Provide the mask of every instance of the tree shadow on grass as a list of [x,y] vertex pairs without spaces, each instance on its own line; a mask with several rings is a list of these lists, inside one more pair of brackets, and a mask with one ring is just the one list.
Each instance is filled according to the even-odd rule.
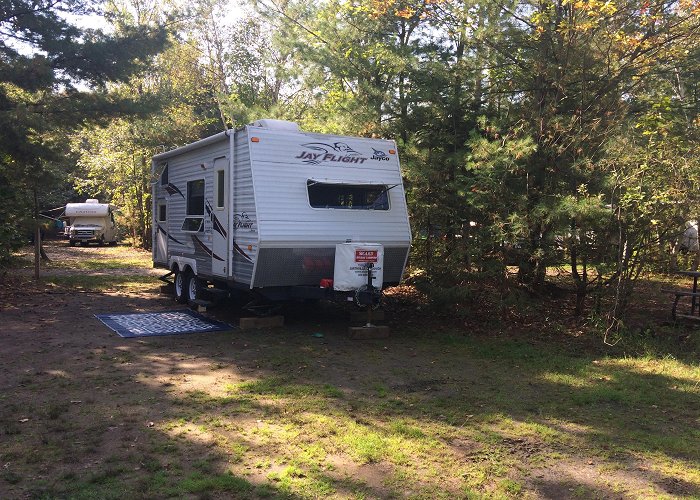
[[[325,338],[320,342],[310,334],[318,324],[295,324],[286,330],[234,333],[231,352],[221,352],[221,343],[210,338],[180,343],[178,349],[192,354],[206,365],[235,367],[228,394],[216,396],[221,387],[210,387],[203,391],[217,402],[214,408],[199,407],[205,415],[218,412],[217,406],[246,401],[245,414],[309,433],[308,439],[292,436],[299,447],[296,451],[274,451],[284,463],[291,463],[289,472],[297,481],[309,476],[322,483],[325,475],[336,492],[338,477],[317,470],[325,461],[297,462],[293,456],[317,441],[326,454],[330,449],[345,456],[344,464],[388,465],[383,478],[364,492],[383,496],[409,490],[425,495],[441,491],[454,495],[472,487],[492,493],[494,487],[513,493],[523,485],[507,482],[512,477],[538,490],[545,485],[506,470],[522,462],[552,461],[576,465],[582,456],[591,456],[599,466],[612,470],[611,479],[661,491],[681,480],[685,491],[697,492],[698,485],[691,479],[673,478],[673,469],[692,470],[698,466],[697,434],[693,427],[699,406],[692,390],[693,378],[640,372],[609,360],[597,365],[592,359],[554,353],[549,357],[516,344],[489,345],[406,339],[358,342],[348,340],[336,325],[325,324]],[[639,456],[644,466],[636,472],[623,474],[614,471],[625,469],[625,456]],[[616,492],[597,481],[580,482],[583,488],[607,496]],[[423,455],[431,448],[442,450],[449,459],[414,458],[411,454]],[[473,468],[490,479],[480,481],[461,481]],[[415,471],[427,466],[439,471],[418,480]],[[285,431],[271,427],[267,432],[284,437]],[[273,482],[286,480],[272,472]],[[561,492],[571,487],[563,478]],[[450,471],[450,461],[459,464]],[[407,453],[396,451],[405,446]]]
[[[0,407],[3,475],[0,482],[2,496],[97,498],[205,496],[272,497],[366,496],[370,497],[508,495],[529,491],[545,496],[563,494],[613,497],[622,488],[638,493],[698,494],[698,403],[696,374],[670,365],[642,367],[623,359],[599,359],[515,341],[396,331],[394,337],[378,341],[351,341],[345,336],[346,320],[333,309],[297,309],[284,329],[121,340],[105,330],[90,314],[125,310],[125,306],[144,311],[172,307],[172,302],[158,297],[96,294],[91,298],[64,302],[61,313],[44,322],[41,311],[18,311],[24,323],[10,316],[3,334],[13,342],[3,353],[3,403]],[[216,317],[234,321],[238,311],[223,311]],[[533,478],[529,471],[550,471]],[[37,327],[23,332],[23,324]]]

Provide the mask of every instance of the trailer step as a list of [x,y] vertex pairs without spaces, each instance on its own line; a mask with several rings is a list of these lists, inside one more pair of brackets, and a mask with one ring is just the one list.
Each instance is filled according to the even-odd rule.
[[200,310],[216,306],[229,297],[229,291],[227,290],[216,288],[202,288],[199,293],[200,297],[195,300],[190,302],[198,307]]

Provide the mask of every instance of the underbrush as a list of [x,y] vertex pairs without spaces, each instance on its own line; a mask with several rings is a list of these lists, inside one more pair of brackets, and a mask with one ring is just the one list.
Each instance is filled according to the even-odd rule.
[[407,312],[417,312],[418,322],[430,323],[438,319],[466,335],[502,336],[527,339],[534,342],[558,343],[574,351],[613,356],[630,356],[659,359],[669,356],[679,360],[696,361],[700,352],[700,324],[673,322],[670,316],[671,299],[663,290],[679,280],[673,276],[649,273],[640,280],[624,321],[617,322],[615,331],[610,330],[604,311],[611,306],[606,299],[591,294],[587,297],[585,313],[580,316],[575,316],[575,296],[568,273],[560,269],[550,275],[546,284],[536,290],[519,285],[513,275],[498,275],[490,274],[463,276],[459,283],[454,276],[444,286],[417,269],[410,272],[401,293],[392,296],[389,307],[401,310],[402,316]]

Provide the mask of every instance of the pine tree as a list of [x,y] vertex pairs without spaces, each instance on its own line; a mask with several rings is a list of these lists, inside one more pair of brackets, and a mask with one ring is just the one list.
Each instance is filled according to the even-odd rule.
[[[66,21],[68,15],[94,14],[98,12],[95,4],[78,0],[3,0],[0,21],[0,181],[17,196],[14,204],[3,203],[0,212],[1,220],[21,220],[32,205],[35,218],[45,193],[64,186],[65,173],[58,167],[66,164],[67,146],[66,134],[82,123],[113,113],[123,113],[135,109],[132,101],[118,100],[104,92],[108,82],[122,81],[148,64],[150,56],[162,50],[166,42],[166,29],[158,25],[132,26],[115,35],[106,34],[98,30],[82,29]],[[11,230],[0,231],[0,259],[7,257],[21,230],[19,223]]]

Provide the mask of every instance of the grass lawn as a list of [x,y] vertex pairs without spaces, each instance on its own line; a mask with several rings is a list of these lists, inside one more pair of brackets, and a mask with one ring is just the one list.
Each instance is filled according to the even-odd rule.
[[[22,293],[0,295],[4,326],[0,328],[0,446],[0,497],[5,498],[397,498],[675,498],[700,497],[700,332],[665,324],[666,318],[650,318],[644,327],[614,347],[606,346],[590,332],[560,317],[530,326],[522,317],[516,329],[506,321],[480,325],[478,333],[427,312],[406,314],[415,304],[395,304],[388,310],[393,336],[386,340],[352,341],[344,334],[347,324],[337,308],[311,307],[290,313],[284,329],[121,340],[106,330],[90,315],[116,309],[159,310],[173,303],[157,294],[158,279],[145,273],[149,255],[136,252],[110,260],[108,252],[84,265],[73,265],[71,258],[51,264],[89,274],[48,276],[43,283]],[[234,323],[240,311],[226,308],[212,312],[220,319]],[[60,301],[59,315],[36,312],[47,300]],[[121,274],[99,274],[114,267],[131,269]]]

